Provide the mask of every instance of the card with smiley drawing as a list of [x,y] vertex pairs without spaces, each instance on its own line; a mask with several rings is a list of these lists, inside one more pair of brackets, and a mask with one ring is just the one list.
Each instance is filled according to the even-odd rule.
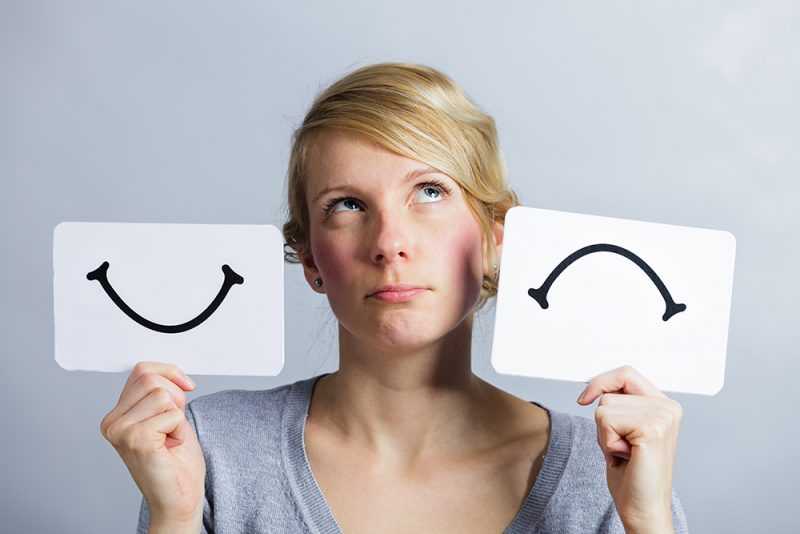
[[496,372],[503,374],[586,382],[594,376],[629,363],[663,391],[715,395],[723,386],[734,269],[735,237],[728,232],[548,210],[520,206],[512,208],[506,215],[491,361]]
[[282,370],[284,359],[283,269],[283,241],[280,231],[273,225],[236,225],[63,222],[55,227],[53,236],[55,360],[67,370],[130,371],[137,361],[158,361],[176,364],[189,374],[276,376]]

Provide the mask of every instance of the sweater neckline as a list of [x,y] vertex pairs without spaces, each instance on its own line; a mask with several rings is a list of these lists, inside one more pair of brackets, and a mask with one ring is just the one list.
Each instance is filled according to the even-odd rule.
[[[291,487],[301,512],[311,531],[320,534],[343,534],[313,474],[307,457],[304,439],[305,424],[314,387],[318,379],[330,373],[325,373],[292,383],[283,408],[281,427],[281,442],[282,456]],[[550,409],[537,402],[529,401],[545,410],[550,418],[550,434],[543,464],[532,488],[513,520],[504,530],[504,534],[520,534],[531,532],[542,516],[546,507],[557,487],[570,455],[573,429],[568,415]]]

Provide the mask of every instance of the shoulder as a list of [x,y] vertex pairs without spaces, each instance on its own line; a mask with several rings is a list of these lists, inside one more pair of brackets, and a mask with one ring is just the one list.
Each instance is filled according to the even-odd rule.
[[265,410],[270,411],[282,406],[293,384],[287,384],[264,390],[225,390],[201,396],[191,400],[188,404],[194,416],[201,415],[207,417],[211,417],[220,415],[259,416],[263,415]]
[[187,418],[194,428],[200,442],[205,450],[224,444],[229,445],[232,441],[237,440],[244,445],[263,440],[270,437],[278,438],[280,434],[283,410],[289,394],[294,384],[286,384],[265,390],[225,390],[197,397],[187,404],[186,411]]
[[207,531],[256,532],[303,532],[303,521],[288,474],[298,456],[297,449],[292,455],[287,453],[287,408],[292,407],[292,414],[302,414],[305,388],[311,379],[303,380],[263,390],[226,390],[204,395],[191,400],[185,408],[187,419],[194,429],[204,456],[206,466],[204,520],[213,527]]
[[605,481],[605,459],[597,439],[597,432],[595,420],[586,417],[562,412],[556,412],[556,416],[562,420],[562,424],[570,433],[570,458],[567,466],[570,471],[578,470],[587,474],[602,475],[602,480]]
[[540,531],[625,532],[607,485],[605,459],[597,441],[596,425],[593,419],[548,409],[551,419],[551,434],[543,476],[541,491],[550,496],[538,526]]
[[594,420],[581,416],[550,410],[551,418],[551,438],[553,442],[549,448],[548,453],[552,453],[562,460],[563,470],[557,489],[559,492],[578,493],[607,505],[611,497],[607,487],[605,459],[598,443],[596,425]]

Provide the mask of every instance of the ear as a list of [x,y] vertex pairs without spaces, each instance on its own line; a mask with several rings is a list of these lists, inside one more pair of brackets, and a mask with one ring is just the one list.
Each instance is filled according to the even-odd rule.
[[302,259],[301,262],[303,266],[305,278],[312,289],[316,292],[321,293],[325,293],[324,286],[317,287],[314,283],[314,280],[321,277],[311,254],[310,253]]
[[[499,270],[502,253],[502,248],[504,233],[504,226],[502,223],[495,221],[492,228],[494,252],[494,262],[491,258],[491,255],[487,253],[485,257],[484,273],[489,277],[494,275],[492,263],[496,263]],[[491,250],[486,251],[491,253]]]

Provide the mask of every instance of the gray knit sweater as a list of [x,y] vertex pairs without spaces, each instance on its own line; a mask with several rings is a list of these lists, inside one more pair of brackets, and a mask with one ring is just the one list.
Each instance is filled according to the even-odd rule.
[[[203,533],[227,534],[242,533],[299,533],[342,534],[340,529],[311,471],[304,448],[304,426],[314,385],[321,374],[295,383],[261,391],[228,390],[196,398],[187,404],[186,415],[197,434],[206,462],[206,497],[203,516]],[[551,433],[543,465],[531,491],[513,521],[506,528],[503,534],[542,533],[624,533],[623,528],[607,486],[605,475],[605,461],[596,439],[595,421],[548,409],[536,403],[549,412],[551,423]],[[673,519],[676,533],[688,532],[685,516],[679,499],[673,488],[672,497]],[[149,523],[149,514],[146,501],[142,499],[137,533],[146,534]]]

